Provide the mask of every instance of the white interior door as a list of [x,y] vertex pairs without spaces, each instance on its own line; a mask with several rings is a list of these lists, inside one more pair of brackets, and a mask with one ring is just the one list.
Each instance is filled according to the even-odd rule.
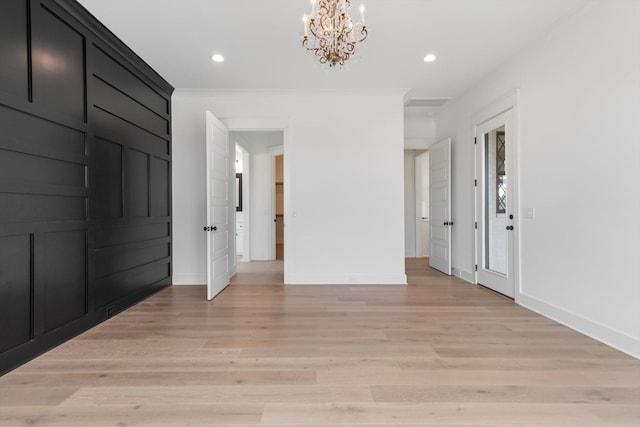
[[477,282],[509,297],[514,297],[514,215],[514,162],[512,142],[514,137],[513,112],[511,109],[477,126],[476,131],[476,172],[478,181],[476,199],[477,236],[476,244]]
[[[229,212],[232,205],[235,211],[235,205],[230,195],[228,130],[214,115],[206,111],[206,160],[207,224],[204,228],[207,233],[207,299],[212,299],[228,285],[230,279],[229,258],[230,220]],[[235,236],[235,232],[230,235]]]
[[453,225],[451,213],[451,139],[447,138],[434,144],[429,148],[430,198],[430,266],[450,275],[452,270],[451,257],[451,226]]

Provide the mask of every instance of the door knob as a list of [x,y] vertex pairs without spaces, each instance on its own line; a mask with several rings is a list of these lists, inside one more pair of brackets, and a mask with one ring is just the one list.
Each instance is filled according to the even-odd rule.
[[214,226],[212,227],[211,228],[212,231],[217,231],[217,226]]
[[514,230],[514,226],[510,225],[512,226],[506,226],[506,229],[510,231]]

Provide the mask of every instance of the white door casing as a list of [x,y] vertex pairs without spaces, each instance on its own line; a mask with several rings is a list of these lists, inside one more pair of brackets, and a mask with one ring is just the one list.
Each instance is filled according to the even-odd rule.
[[206,111],[206,195],[207,223],[205,230],[207,234],[207,297],[210,301],[229,284],[230,277],[229,266],[230,233],[234,236],[230,229],[230,207],[235,206],[230,196],[229,185],[229,154],[228,129],[213,114]]
[[[517,261],[515,247],[516,225],[516,161],[514,144],[516,135],[514,112],[512,107],[505,111],[477,125],[475,131],[475,166],[477,183],[475,208],[477,224],[476,247],[476,261],[477,265],[476,282],[511,298],[515,298],[515,289]],[[498,147],[503,141],[505,145],[500,158],[505,160],[502,169],[496,161]],[[497,201],[501,194],[505,199],[499,208]],[[504,183],[502,189],[498,189],[498,178]]]
[[441,271],[446,274],[451,275],[452,270],[451,257],[451,229],[453,225],[451,211],[451,139],[447,138],[432,145],[429,150],[430,202],[430,266]]

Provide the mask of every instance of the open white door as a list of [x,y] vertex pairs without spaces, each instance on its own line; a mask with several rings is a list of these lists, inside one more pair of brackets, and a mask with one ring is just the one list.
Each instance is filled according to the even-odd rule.
[[229,215],[231,202],[229,188],[229,153],[228,130],[213,114],[207,111],[206,116],[206,182],[207,224],[204,228],[207,233],[207,297],[210,301],[229,284],[230,277],[229,272],[229,227],[230,219]]
[[429,260],[430,266],[441,271],[446,274],[451,275],[452,270],[451,257],[451,227],[453,223],[451,219],[451,139],[447,138],[434,144],[429,148],[430,196],[430,256]]

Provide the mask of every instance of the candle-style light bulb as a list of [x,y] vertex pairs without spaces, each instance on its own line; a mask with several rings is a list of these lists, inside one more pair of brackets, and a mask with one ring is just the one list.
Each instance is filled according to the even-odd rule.
[[311,14],[312,16],[315,15],[315,11],[317,0],[311,0],[312,10],[311,9]]
[[303,15],[302,22],[303,20],[304,28],[304,35],[307,36],[308,36],[308,26],[307,24],[308,20],[307,15]]
[[365,24],[365,20],[364,15],[365,8],[364,4],[361,4],[359,10],[360,10],[361,18],[361,23],[364,27]]

